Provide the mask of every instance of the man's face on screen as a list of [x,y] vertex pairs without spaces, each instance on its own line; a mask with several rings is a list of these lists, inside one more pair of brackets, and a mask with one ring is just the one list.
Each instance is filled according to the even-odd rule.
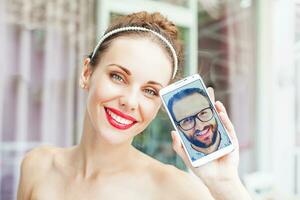
[[207,148],[214,144],[215,144],[217,136],[217,124],[212,110],[208,101],[207,97],[206,97],[199,93],[193,93],[175,102],[173,106],[173,112],[179,128],[184,134],[187,139],[194,145],[201,148]]

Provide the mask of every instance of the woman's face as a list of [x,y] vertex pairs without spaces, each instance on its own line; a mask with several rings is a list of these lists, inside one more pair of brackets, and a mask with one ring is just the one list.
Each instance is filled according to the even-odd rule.
[[[108,49],[102,56],[100,62],[93,72],[88,78],[88,87],[87,109],[89,118],[96,134],[100,136],[110,143],[115,144],[130,140],[136,135],[144,130],[147,126],[155,117],[161,105],[161,101],[159,97],[159,90],[167,85],[171,79],[172,69],[172,62],[166,54],[165,50],[161,48],[158,44],[146,38],[141,38],[119,37],[113,41]],[[83,74],[89,74],[90,67],[85,67]]]

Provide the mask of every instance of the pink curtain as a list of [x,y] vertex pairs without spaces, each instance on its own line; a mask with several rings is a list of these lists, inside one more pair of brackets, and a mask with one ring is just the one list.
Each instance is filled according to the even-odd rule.
[[88,54],[94,44],[95,31],[94,8],[94,0],[57,0],[49,1],[43,0],[37,1],[31,0],[27,1],[15,0],[0,0],[0,71],[0,190],[0,200],[16,199],[16,192],[19,176],[20,162],[26,152],[35,147],[44,144],[60,146],[69,146],[75,143],[81,130],[81,120],[83,104],[83,94],[78,90],[77,78],[84,56]]

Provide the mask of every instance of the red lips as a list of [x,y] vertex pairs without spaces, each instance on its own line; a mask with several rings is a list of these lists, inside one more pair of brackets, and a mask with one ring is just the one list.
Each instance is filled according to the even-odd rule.
[[[137,121],[136,119],[113,108],[107,107],[105,107],[106,116],[109,123],[114,127],[121,130],[125,130],[128,129],[134,125]],[[118,119],[124,119],[128,121],[125,123],[123,123],[116,119],[116,115]],[[112,116],[113,115],[115,116]],[[131,122],[128,122],[129,121]]]
[[123,113],[122,112],[115,109],[114,108],[106,107],[106,109],[110,109],[109,110],[117,115],[119,115],[121,117],[131,121],[138,121],[136,119],[130,116]]

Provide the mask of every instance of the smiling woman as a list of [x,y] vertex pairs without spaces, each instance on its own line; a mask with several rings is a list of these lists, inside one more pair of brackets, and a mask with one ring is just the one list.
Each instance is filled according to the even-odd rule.
[[[28,153],[22,162],[20,183],[18,193],[18,200],[27,199],[212,199],[212,195],[216,197],[230,195],[227,199],[240,199],[247,196],[237,177],[237,166],[235,162],[238,158],[236,154],[229,155],[227,164],[222,163],[213,167],[217,172],[227,170],[226,176],[211,176],[208,182],[207,177],[195,171],[198,176],[204,178],[205,186],[201,181],[178,169],[161,163],[135,149],[131,144],[134,137],[142,132],[155,117],[161,105],[158,93],[161,88],[166,86],[174,79],[178,67],[182,62],[182,48],[179,40],[176,26],[158,13],[139,12],[122,17],[111,25],[88,58],[84,59],[80,82],[80,86],[86,91],[87,99],[82,138],[79,145],[68,148],[62,148],[45,146],[37,148]],[[186,161],[185,156],[178,140],[174,137],[174,150]],[[220,190],[214,186],[227,185],[232,182],[232,188],[228,186],[224,189]],[[223,119],[227,120],[227,128],[231,125],[226,115]],[[224,108],[218,105],[220,111],[225,112]],[[236,137],[232,129],[232,136]],[[217,180],[227,181],[221,183]],[[211,170],[205,169],[211,174]]]

